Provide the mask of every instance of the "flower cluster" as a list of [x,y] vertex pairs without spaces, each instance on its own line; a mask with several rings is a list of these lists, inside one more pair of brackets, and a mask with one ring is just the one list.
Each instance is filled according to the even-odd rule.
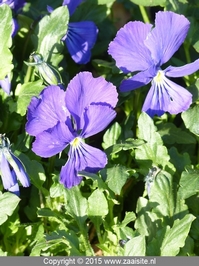
[[[116,114],[114,108],[117,102],[117,92],[115,86],[101,77],[95,78],[88,72],[79,72],[70,82],[66,91],[55,85],[51,85],[45,88],[38,97],[33,97],[28,108],[26,130],[30,135],[35,136],[35,140],[33,144],[33,151],[38,155],[42,157],[47,158],[62,152],[69,145],[68,159],[65,165],[61,168],[60,181],[68,188],[79,184],[82,179],[78,172],[84,170],[92,173],[96,172],[105,167],[107,160],[106,154],[97,148],[92,147],[85,143],[85,139],[105,129],[111,121],[115,118]],[[183,42],[187,34],[190,23],[184,16],[176,14],[172,12],[157,12],[154,26],[137,21],[127,23],[123,28],[119,30],[114,40],[110,43],[108,51],[116,61],[117,66],[125,73],[133,72],[137,71],[138,73],[129,78],[122,81],[120,88],[123,92],[135,89],[152,82],[152,85],[147,96],[142,110],[146,112],[152,117],[156,114],[160,116],[166,112],[176,114],[188,109],[192,102],[192,95],[187,90],[171,81],[166,77],[181,77],[192,73],[199,69],[199,60],[181,67],[174,67],[170,66],[163,70],[162,65],[167,62],[178,49]],[[97,31],[95,26],[89,22],[81,22],[77,23],[69,23],[69,29],[64,39],[72,57],[77,63],[84,63],[90,60],[90,50],[96,38]],[[71,15],[83,0],[75,1],[67,0],[62,3],[68,6]],[[82,37],[84,37],[87,43],[86,50],[83,49]],[[90,25],[92,29],[85,36],[85,31]]]
[[21,161],[11,152],[9,139],[5,137],[5,136],[1,134],[0,137],[0,173],[2,178],[2,182],[5,189],[19,196],[19,189],[18,180],[20,181],[23,187],[28,187],[30,186],[30,182],[29,178]]
[[161,66],[168,61],[179,48],[185,39],[190,25],[189,21],[182,15],[167,11],[168,12],[159,12],[156,14],[155,27],[150,24],[137,21],[128,23],[122,28],[118,32],[114,40],[110,43],[108,51],[110,55],[114,58],[118,67],[125,73],[138,72],[138,73],[127,79],[123,80],[120,86],[120,90],[123,92],[133,90],[152,82],[152,84],[145,101],[142,110],[152,116],[156,114],[160,116],[166,112],[173,114],[177,114],[188,109],[192,101],[192,94],[179,85],[178,85],[166,77],[181,77],[192,74],[199,69],[199,59],[192,63],[179,67],[168,66],[164,71]]
[[113,108],[117,105],[117,92],[115,86],[108,82],[103,77],[94,78],[90,72],[79,72],[70,82],[65,92],[57,86],[53,85],[46,87],[41,93],[39,97],[33,97],[28,108],[26,131],[31,135],[37,137],[33,144],[33,151],[38,155],[45,158],[50,157],[61,152],[69,145],[68,160],[61,170],[60,177],[60,182],[69,188],[80,183],[82,177],[78,175],[78,171],[84,170],[91,173],[96,172],[105,167],[107,160],[106,154],[100,150],[85,143],[84,139],[96,134],[105,129],[115,117],[116,113]]

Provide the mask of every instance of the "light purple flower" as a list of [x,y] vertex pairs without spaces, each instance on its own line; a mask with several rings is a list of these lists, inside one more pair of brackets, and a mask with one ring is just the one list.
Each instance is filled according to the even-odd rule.
[[10,80],[8,76],[6,76],[4,80],[0,80],[0,86],[9,96],[11,88],[11,84]]
[[[93,47],[95,43],[97,38],[98,30],[94,22],[90,21],[84,21],[80,22],[70,22],[68,25],[68,29],[66,34],[62,39],[65,43],[72,58],[76,63],[81,64],[85,64],[89,62],[91,57],[91,50]],[[62,5],[67,5],[70,15],[71,16],[74,12],[77,7],[84,0],[65,0]]]
[[90,172],[96,172],[105,167],[107,160],[106,153],[85,143],[84,139],[96,134],[105,129],[108,125],[115,117],[116,113],[113,109],[116,105],[118,95],[115,86],[108,82],[103,77],[94,78],[90,72],[79,72],[70,82],[66,91],[62,90],[57,86],[49,86],[43,90],[39,98],[33,97],[28,108],[26,131],[31,135],[37,137],[33,144],[33,151],[38,155],[45,158],[50,157],[63,151],[70,144],[67,163],[61,168],[60,178],[60,182],[64,184],[67,188],[77,185],[81,182],[82,177],[78,175],[78,171],[84,170]]
[[151,82],[152,85],[145,100],[142,110],[152,116],[156,114],[160,116],[166,112],[173,114],[177,114],[188,109],[192,102],[192,94],[179,85],[178,85],[166,77],[182,77],[191,74],[199,69],[199,59],[189,64],[179,67],[168,66],[164,71],[161,66],[168,61],[179,48],[185,39],[190,25],[189,21],[182,15],[176,14],[167,10],[166,12],[159,12],[156,14],[155,27],[149,24],[137,21],[128,23],[122,28],[118,32],[114,40],[110,43],[108,52],[115,60],[117,65],[124,73],[137,72],[135,75],[127,79],[123,80],[120,86],[120,91],[125,92],[136,89]]
[[0,172],[2,179],[3,187],[7,190],[14,193],[19,196],[19,190],[18,179],[24,188],[30,186],[30,183],[29,178],[21,161],[11,152],[10,147],[10,143],[8,139],[4,135],[0,134]]

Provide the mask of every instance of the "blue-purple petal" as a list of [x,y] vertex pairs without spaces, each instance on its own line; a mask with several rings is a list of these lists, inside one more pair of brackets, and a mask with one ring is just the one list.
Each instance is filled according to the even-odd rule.
[[190,22],[182,15],[177,14],[173,12],[168,11],[164,12],[165,11],[160,11],[156,13],[155,26],[150,33],[144,43],[148,48],[151,52],[151,56],[153,59],[155,64],[159,66],[168,61],[179,48],[184,41],[187,35],[188,29],[189,31]]
[[114,107],[116,106],[118,99],[118,94],[115,87],[112,83],[108,82],[102,77],[93,78],[92,74],[89,72],[81,72],[75,76],[70,82],[67,89],[66,94],[66,105],[68,109],[75,119],[77,124],[77,129],[82,129],[84,125],[84,109],[88,107],[91,103],[97,103],[103,105]]
[[[8,191],[13,193],[18,196],[20,196],[19,184],[17,182],[16,184],[8,189]],[[13,173],[14,175],[14,172]]]
[[1,156],[1,174],[3,186],[7,191],[8,189],[16,184],[15,179],[14,181],[12,173],[10,167],[10,166],[6,158],[3,153],[2,151]]
[[36,136],[36,140],[34,141],[32,150],[38,155],[44,158],[47,158],[55,155],[59,153],[66,148],[70,141],[72,141],[75,137],[67,125],[63,123],[59,123],[54,127],[53,128],[48,130],[41,133]]
[[79,171],[85,170],[86,171],[91,173],[95,173],[102,169],[106,166],[107,162],[107,158],[106,154],[102,151],[85,143],[82,143],[81,152],[81,157],[79,158],[81,163],[80,164],[80,169],[76,169]]
[[81,141],[81,146],[75,149],[72,147],[70,148],[68,156],[68,160],[66,164],[62,167],[60,175],[60,181],[65,187],[70,188],[74,186],[79,184],[81,182],[82,178],[81,176],[78,176],[78,171],[82,171],[84,170],[88,172],[93,173],[97,172],[103,168],[104,168],[107,163],[107,158],[105,153],[98,149],[90,146],[82,142]]
[[72,58],[76,63],[81,64],[85,64],[89,62],[91,57],[91,50],[93,47],[95,43],[97,38],[98,30],[94,22],[90,21],[85,21],[81,22],[72,22],[68,24],[68,29],[67,33],[62,39],[65,43]]
[[38,98],[34,97],[32,99],[28,107],[26,130],[29,134],[35,136],[47,129],[54,127],[56,125],[58,121],[65,122],[70,115],[65,105],[65,92],[57,86],[52,85],[44,89]]
[[137,71],[143,71],[149,68],[153,63],[149,49],[144,45],[144,41],[149,33],[151,29],[152,25],[150,24],[145,24],[142,22],[136,21],[134,22],[129,22],[122,28],[118,31],[116,36],[113,41],[109,44],[108,53],[115,59],[117,67],[118,67],[125,73]]
[[19,25],[16,19],[14,17],[12,20],[13,25],[12,23],[12,35],[11,33],[12,38],[17,34],[19,27]]
[[199,69],[199,59],[195,60],[194,62],[187,64],[183,66],[177,67],[170,66],[164,70],[166,76],[173,77],[183,77],[187,75],[189,75],[193,73]]
[[70,16],[72,15],[77,7],[81,2],[86,1],[84,0],[64,0],[62,4],[63,5],[67,5],[67,6],[69,10]]
[[0,85],[3,90],[9,95],[10,93],[11,87],[11,83],[7,75],[4,80],[0,80]]
[[134,90],[148,84],[152,79],[153,77],[148,70],[147,71],[143,71],[136,74],[132,77],[127,79],[125,79],[121,82],[120,87],[119,86],[121,92],[125,92],[129,91]]
[[84,118],[85,124],[83,130],[82,128],[81,136],[84,138],[94,135],[105,129],[116,116],[116,112],[109,106],[96,105],[94,104],[95,105],[91,105],[85,110],[84,114]]
[[81,176],[78,176],[78,174],[75,168],[75,162],[73,159],[72,161],[70,157],[69,158],[65,165],[61,168],[60,177],[60,183],[64,185],[66,188],[70,189],[72,187],[77,185],[81,182],[82,178]]
[[186,110],[189,108],[192,102],[192,95],[187,90],[182,87],[171,81],[165,77],[165,81],[164,86],[157,86],[157,84],[153,81],[150,89],[145,100],[142,110],[149,114],[152,118],[155,114],[156,115],[160,116],[166,112],[168,112],[171,114],[177,114]]
[[19,180],[23,187],[29,187],[30,185],[30,181],[25,169],[21,161],[12,153],[11,154],[11,155],[13,159],[16,163],[18,167],[19,171],[15,171],[15,173],[17,177],[18,181]]

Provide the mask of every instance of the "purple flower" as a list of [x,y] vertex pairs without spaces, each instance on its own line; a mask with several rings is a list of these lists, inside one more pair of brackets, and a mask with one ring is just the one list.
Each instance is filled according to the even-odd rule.
[[[68,24],[68,29],[66,34],[62,39],[65,43],[72,58],[76,63],[81,64],[85,64],[89,62],[91,57],[91,50],[93,47],[95,43],[97,38],[98,30],[94,22],[90,21],[84,21],[80,22],[72,22]],[[83,0],[65,0],[62,5],[67,5],[71,17],[77,7]]]
[[0,134],[0,172],[2,179],[3,187],[7,190],[16,194],[17,195],[19,195],[19,189],[18,180],[20,181],[23,187],[27,187],[31,185],[30,184],[29,178],[26,173],[25,169],[21,161],[11,152],[10,147],[10,143],[8,139],[4,135]]
[[78,171],[84,170],[91,173],[96,172],[105,167],[107,160],[106,154],[100,150],[85,143],[84,139],[96,134],[105,129],[108,125],[115,117],[116,113],[113,109],[117,102],[117,92],[115,86],[108,82],[103,77],[93,78],[91,73],[87,72],[79,72],[70,82],[66,91],[62,90],[57,86],[53,85],[48,87],[42,91],[39,98],[33,97],[28,108],[26,131],[31,135],[37,137],[33,144],[33,151],[38,155],[45,158],[50,157],[61,152],[69,145],[68,160],[61,170],[60,177],[60,182],[64,184],[67,188],[77,185],[81,182],[82,177],[78,175]]
[[25,2],[24,0],[0,0],[0,6],[4,4],[5,4],[9,5],[11,9],[12,9],[16,12],[24,6]]
[[190,25],[189,21],[182,15],[167,11],[165,12],[159,12],[156,14],[155,25],[154,29],[151,24],[147,24],[137,21],[127,23],[123,28],[119,30],[114,40],[110,43],[108,52],[116,61],[116,65],[125,73],[137,71],[135,75],[127,79],[123,80],[120,86],[120,91],[125,92],[136,89],[151,82],[152,85],[145,100],[142,110],[152,116],[156,114],[160,116],[166,112],[173,114],[177,114],[188,109],[192,102],[192,95],[185,89],[167,78],[168,77],[182,77],[191,74],[199,69],[199,59],[189,64],[179,67],[168,66],[164,71],[161,66],[168,61],[179,48],[185,39]]

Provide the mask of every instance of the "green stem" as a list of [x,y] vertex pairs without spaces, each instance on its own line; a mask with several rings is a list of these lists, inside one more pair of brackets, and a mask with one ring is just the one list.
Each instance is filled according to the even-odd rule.
[[150,23],[150,19],[149,18],[145,7],[140,5],[139,4],[139,8],[144,22],[146,23]]
[[24,83],[26,83],[30,81],[31,79],[32,73],[32,69],[34,69],[30,66],[28,66],[25,78],[24,79]]
[[83,242],[86,252],[86,256],[94,256],[94,252],[90,244],[87,232],[83,226],[79,224],[79,227],[82,234]]

